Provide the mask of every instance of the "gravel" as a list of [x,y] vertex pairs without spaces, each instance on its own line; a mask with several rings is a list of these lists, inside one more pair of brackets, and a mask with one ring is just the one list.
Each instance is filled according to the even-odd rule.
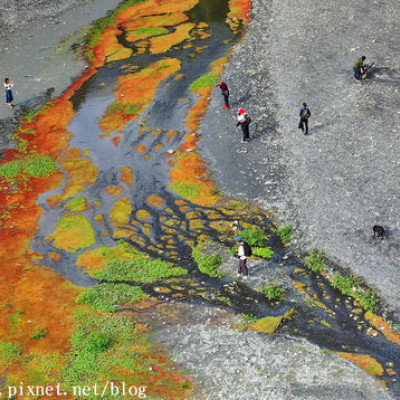
[[239,323],[239,317],[228,317],[225,312],[216,308],[179,304],[171,305],[175,319],[168,313],[166,319],[160,321],[155,338],[160,344],[167,346],[172,355],[173,360],[182,366],[184,370],[195,377],[194,382],[199,394],[191,399],[274,400],[343,400],[347,399],[358,400],[390,399],[391,397],[373,378],[350,362],[330,353],[323,353],[320,348],[303,340],[287,336],[262,334],[247,330],[242,332],[235,328],[235,323]]
[[[202,124],[202,148],[222,188],[231,195],[255,201],[265,208],[277,211],[277,219],[296,228],[294,242],[301,253],[316,249],[322,250],[342,267],[362,276],[370,285],[375,287],[398,317],[400,310],[400,294],[398,290],[400,249],[400,163],[398,156],[400,141],[400,99],[398,95],[400,80],[400,32],[397,27],[396,11],[398,4],[395,0],[351,3],[340,0],[328,3],[315,0],[303,0],[294,6],[289,0],[270,3],[254,0],[249,33],[237,47],[223,75],[230,88],[233,107],[230,112],[223,110],[220,96],[217,89],[213,92],[210,109]],[[247,145],[240,144],[240,133],[235,127],[234,114],[239,106],[246,108],[252,117],[253,140]],[[363,83],[353,80],[352,66],[355,60],[363,54],[377,66]],[[305,100],[312,111],[309,136],[304,136],[297,126],[299,109]],[[385,240],[372,240],[372,228],[375,224],[384,226],[388,234]]]

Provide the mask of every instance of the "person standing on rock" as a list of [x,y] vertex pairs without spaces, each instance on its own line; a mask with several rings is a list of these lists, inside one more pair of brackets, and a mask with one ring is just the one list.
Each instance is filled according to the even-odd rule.
[[243,276],[244,279],[248,279],[247,255],[246,257],[245,246],[245,244],[240,236],[236,236],[236,240],[238,244],[238,248],[236,254],[239,260],[238,272],[237,277]]
[[300,118],[299,125],[299,129],[301,129],[305,135],[308,135],[308,120],[311,115],[311,113],[306,103],[303,103],[303,107],[300,110],[299,116]]
[[229,95],[230,95],[228,87],[226,83],[221,80],[216,86],[220,88],[221,92],[221,96],[222,94],[224,97],[224,103],[225,101],[224,107],[226,110],[230,109],[229,100]]
[[243,137],[241,141],[243,143],[247,143],[249,140],[249,125],[251,121],[250,117],[249,116],[243,108],[240,108],[237,115],[237,122],[236,126],[241,126]]
[[365,72],[364,62],[366,58],[364,55],[357,60],[353,66],[354,76],[355,79],[360,80],[362,79]]
[[4,87],[5,87],[6,101],[10,108],[13,108],[14,106],[12,103],[14,99],[13,100],[12,88],[14,84],[14,83],[9,80],[9,78],[5,78]]

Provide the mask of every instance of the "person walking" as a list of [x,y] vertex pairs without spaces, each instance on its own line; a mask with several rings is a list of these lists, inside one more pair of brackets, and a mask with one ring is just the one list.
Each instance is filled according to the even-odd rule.
[[9,78],[5,78],[4,84],[6,95],[6,103],[10,106],[8,107],[13,108],[14,106],[14,104],[12,104],[14,99],[13,100],[12,88],[14,84],[14,83],[9,80]]
[[221,93],[224,97],[224,103],[225,101],[224,108],[228,110],[230,109],[229,100],[229,95],[230,95],[228,87],[226,83],[221,80],[218,85],[216,86],[220,88],[221,92]]
[[249,125],[251,121],[249,116],[243,108],[242,108],[238,110],[237,118],[237,122],[236,126],[241,126],[243,137],[241,141],[243,143],[247,143],[249,140]]
[[354,78],[358,80],[362,80],[365,73],[365,71],[364,62],[366,58],[364,55],[357,60],[353,66]]
[[244,280],[248,278],[248,276],[247,257],[245,253],[245,245],[241,237],[237,235],[236,240],[238,244],[238,248],[236,254],[239,260],[238,272],[237,277],[243,276]]
[[306,103],[303,103],[303,107],[300,110],[299,116],[300,118],[299,124],[298,128],[302,130],[305,135],[308,135],[308,120],[311,115],[311,113]]

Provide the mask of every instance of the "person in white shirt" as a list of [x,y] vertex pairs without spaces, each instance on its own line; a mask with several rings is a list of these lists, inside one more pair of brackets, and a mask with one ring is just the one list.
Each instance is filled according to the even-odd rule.
[[239,260],[238,274],[237,276],[239,277],[243,275],[244,279],[248,278],[247,257],[245,254],[244,243],[241,237],[237,235],[236,240],[238,243],[237,256]]
[[249,128],[250,120],[249,116],[244,109],[240,108],[237,115],[237,122],[236,126],[240,125],[242,130],[243,138],[241,141],[243,143],[247,143],[249,140]]
[[12,88],[14,84],[14,83],[9,80],[9,78],[5,78],[4,87],[5,87],[6,95],[6,103],[10,106],[8,107],[13,108],[14,106],[12,103],[14,99],[13,100]]

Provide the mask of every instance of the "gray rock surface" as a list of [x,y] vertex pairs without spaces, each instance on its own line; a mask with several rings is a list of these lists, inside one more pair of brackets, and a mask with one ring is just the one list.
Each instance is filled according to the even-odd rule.
[[[397,28],[398,2],[390,0],[385,2],[363,0],[353,4],[340,0],[328,3],[314,0],[304,0],[294,6],[289,0],[270,3],[254,0],[249,33],[237,47],[223,75],[231,90],[232,111],[223,110],[218,90],[214,90],[209,112],[203,120],[203,149],[220,185],[232,195],[254,200],[265,208],[277,211],[279,220],[295,227],[295,242],[301,252],[316,248],[324,250],[331,259],[365,278],[369,284],[378,288],[380,294],[395,312],[400,312],[400,293],[398,289],[400,250],[400,163],[398,153],[400,145],[400,99],[398,95],[400,80],[400,32]],[[251,131],[257,130],[257,136],[247,145],[240,144],[240,132],[235,126],[234,114],[239,106],[247,109],[253,119]],[[375,61],[376,67],[363,83],[353,80],[352,64],[363,54],[367,55],[367,61]],[[305,100],[312,111],[310,136],[304,136],[297,126],[299,109]],[[386,240],[372,240],[372,226],[376,224],[384,226],[389,235]]]
[[361,400],[391,399],[390,395],[380,387],[376,380],[353,364],[333,354],[325,354],[318,347],[303,340],[287,336],[262,334],[247,330],[242,332],[234,328],[234,321],[239,322],[239,317],[230,318],[221,310],[214,308],[179,304],[173,306],[175,316],[183,315],[186,320],[175,320],[169,316],[163,320],[157,328],[156,340],[169,348],[174,361],[182,365],[186,371],[195,377],[194,383],[205,397],[193,397],[202,399],[281,400]]
[[[85,62],[70,50],[70,46],[76,42],[82,40],[85,31],[81,28],[93,21],[106,15],[107,11],[115,8],[121,0],[89,0],[85,1],[71,0],[0,0],[0,69],[2,76],[0,84],[3,85],[4,77],[9,77],[15,84],[13,91],[16,105],[34,102],[39,96],[43,97],[46,92],[51,93],[56,96],[62,92],[72,83],[73,79],[81,74],[85,67]],[[14,113],[6,106],[5,99],[0,101],[0,120],[9,117]]]

